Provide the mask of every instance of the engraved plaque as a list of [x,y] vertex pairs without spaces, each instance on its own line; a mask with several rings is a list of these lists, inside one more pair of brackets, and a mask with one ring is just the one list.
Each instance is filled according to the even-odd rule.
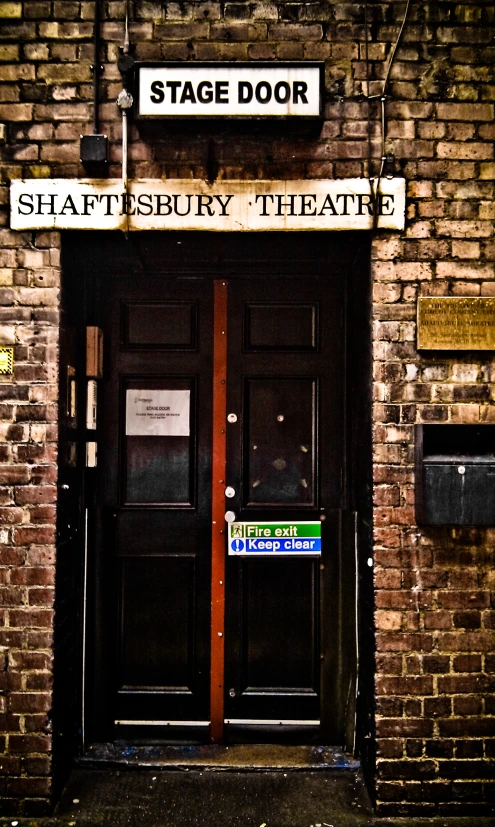
[[418,299],[417,328],[417,349],[440,350],[495,350],[495,298],[459,298],[443,297],[437,298],[423,297]]

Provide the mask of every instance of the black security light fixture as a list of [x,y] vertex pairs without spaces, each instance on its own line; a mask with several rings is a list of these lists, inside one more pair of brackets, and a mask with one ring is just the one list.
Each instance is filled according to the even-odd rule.
[[395,155],[391,152],[386,154],[382,160],[383,167],[382,168],[382,173],[383,177],[389,178],[393,178],[395,175]]
[[100,0],[95,0],[94,5],[94,61],[91,67],[93,74],[93,134],[89,135],[81,135],[80,140],[80,159],[82,164],[89,167],[105,165],[108,163],[108,136],[100,133],[99,118],[99,79],[103,69],[100,60]]

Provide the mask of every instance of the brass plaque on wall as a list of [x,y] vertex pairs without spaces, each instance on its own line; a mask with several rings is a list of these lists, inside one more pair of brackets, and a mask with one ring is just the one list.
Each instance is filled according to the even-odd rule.
[[481,298],[421,297],[418,301],[417,324],[417,349],[440,350],[495,350],[495,298]]

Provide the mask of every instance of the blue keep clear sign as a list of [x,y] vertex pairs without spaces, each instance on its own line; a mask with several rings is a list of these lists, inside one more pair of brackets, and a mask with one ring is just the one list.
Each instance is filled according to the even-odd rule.
[[232,556],[272,556],[321,555],[321,521],[308,521],[306,522],[234,522],[229,524],[228,547],[228,554]]

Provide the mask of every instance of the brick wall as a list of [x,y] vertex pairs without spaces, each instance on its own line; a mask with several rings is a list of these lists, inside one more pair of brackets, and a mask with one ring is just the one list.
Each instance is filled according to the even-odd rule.
[[24,813],[37,814],[39,800],[46,799],[50,789],[50,730],[47,714],[51,707],[51,679],[55,541],[56,451],[58,257],[50,234],[20,236],[3,226],[0,230],[1,283],[0,294],[0,343],[15,345],[15,377],[1,377],[0,388],[0,694],[0,788],[2,799],[0,812],[17,812],[17,800],[29,796]]
[[[494,756],[493,731],[494,614],[490,605],[494,530],[418,529],[414,522],[413,425],[417,422],[495,422],[493,402],[494,361],[487,355],[419,356],[414,343],[417,295],[495,296],[494,243],[494,7],[487,1],[412,0],[410,15],[391,75],[387,105],[387,144],[408,182],[408,221],[404,234],[377,232],[373,244],[374,314],[374,397],[377,794],[379,813],[482,813],[494,791],[487,759]],[[0,122],[7,124],[7,143],[0,148],[1,215],[0,248],[0,344],[15,344],[15,377],[0,377],[0,637],[1,691],[0,790],[4,811],[32,814],[46,810],[50,789],[50,696],[56,478],[56,407],[59,280],[59,239],[56,233],[12,233],[8,228],[8,182],[13,178],[80,176],[79,134],[92,132],[92,1],[20,0],[0,3]],[[222,178],[345,177],[367,174],[369,111],[372,158],[381,155],[378,108],[366,103],[364,3],[356,2],[167,2],[135,0],[130,34],[138,58],[196,60],[323,59],[326,63],[326,119],[319,136],[284,134],[232,134],[226,131],[178,133],[165,128],[150,136],[131,128],[130,177],[205,177],[212,163]],[[124,1],[102,0],[102,129],[111,140],[110,176],[120,175],[120,116],[114,101],[122,83],[115,63],[123,36]],[[404,11],[403,1],[369,2],[370,94],[380,93],[387,60]]]

